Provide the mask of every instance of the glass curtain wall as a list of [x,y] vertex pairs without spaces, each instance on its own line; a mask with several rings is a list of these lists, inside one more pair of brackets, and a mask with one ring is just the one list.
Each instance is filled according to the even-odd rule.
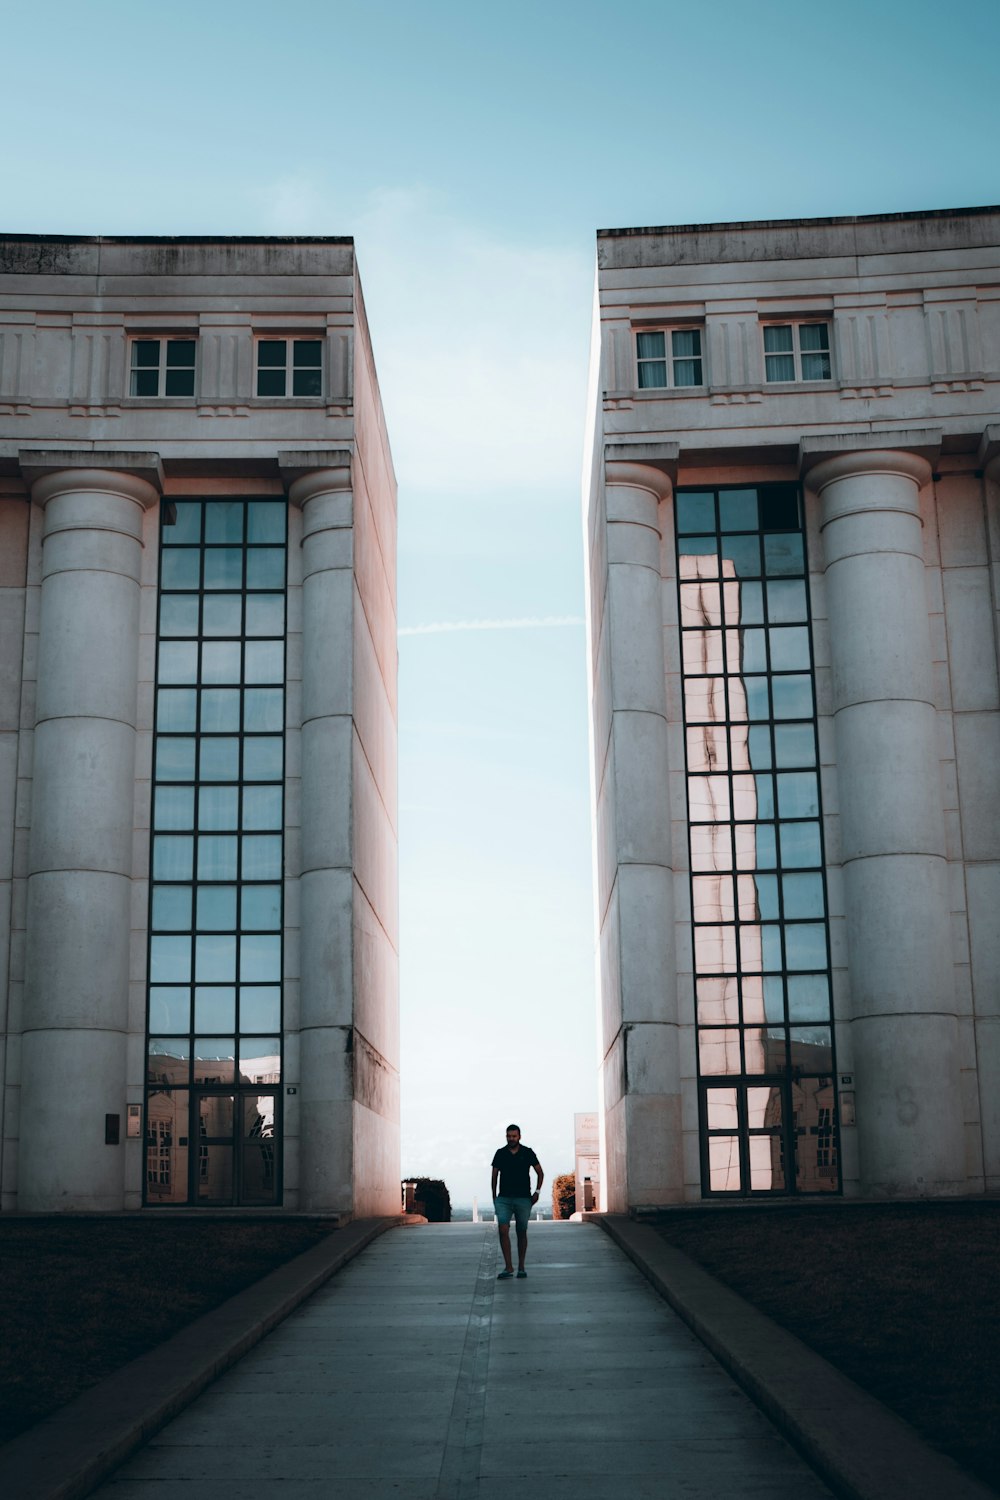
[[258,1205],[280,1203],[282,1035],[282,938],[286,517],[283,500],[165,500],[161,509],[158,639],[151,832],[145,1201],[149,1204]]
[[698,1046],[703,1188],[706,1194],[809,1193],[840,1191],[827,914],[808,587],[799,493],[792,485],[677,492],[676,517]]

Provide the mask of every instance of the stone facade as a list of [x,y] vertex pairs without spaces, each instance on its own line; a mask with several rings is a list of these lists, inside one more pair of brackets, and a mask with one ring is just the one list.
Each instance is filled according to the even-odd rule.
[[[895,216],[600,231],[591,386],[592,461],[584,478],[606,1203],[613,1209],[694,1200],[711,1191],[810,1190],[788,1163],[808,1132],[802,1118],[775,1124],[782,1106],[794,1114],[795,1036],[767,1118],[752,1115],[768,1084],[744,1034],[744,1063],[719,1064],[723,1031],[696,1028],[695,974],[719,968],[718,995],[740,966],[719,955],[699,969],[694,950],[688,783],[696,769],[686,757],[683,645],[694,638],[679,611],[678,562],[716,548],[716,538],[677,539],[674,511],[687,491],[717,505],[722,585],[739,583],[721,506],[733,492],[799,494],[806,551],[836,1066],[824,1083],[839,1099],[839,1175],[826,1186],[861,1196],[972,1194],[1000,1189],[1000,700],[997,695],[1000,582],[1000,209]],[[703,650],[742,654],[751,631],[723,632],[706,612]],[[783,1176],[753,1162],[767,1128]],[[720,1123],[732,1101],[732,1135]],[[743,1006],[752,987],[739,971]],[[731,1177],[722,1160],[731,1141]]]
[[[367,1215],[399,1210],[397,913],[395,483],[352,241],[10,237],[0,241],[0,983],[3,1207],[24,1210],[119,1210],[151,1201],[268,1202],[279,1208]],[[230,1039],[177,1038],[171,1067],[192,1067],[190,1132],[177,1113],[161,1135],[161,1199],[145,1192],[157,1173],[145,1150],[155,1111],[146,1109],[150,848],[161,538],[178,514],[223,516],[231,501],[247,547],[255,541],[249,513],[279,517],[288,570],[267,598],[284,602],[284,678],[267,691],[284,705],[284,748],[277,751],[283,863],[274,877],[281,943],[282,1043],[271,1037],[267,1075],[241,1076]],[[208,1187],[213,1147],[202,1144],[202,1172],[186,1151],[200,1129],[204,1141],[234,1131],[231,1161],[219,1142],[220,1186]],[[267,1155],[267,1190],[247,1166],[248,1152]],[[252,980],[253,942],[242,937],[240,980]],[[254,584],[250,572],[237,573],[233,601]],[[222,936],[216,946],[223,965],[238,939]],[[245,555],[237,548],[212,554],[221,567]],[[236,991],[222,987],[211,994],[218,1013]],[[237,682],[212,701],[252,695]],[[174,1030],[198,1031],[197,1010]],[[208,677],[190,677],[192,702]],[[198,1121],[196,1093],[210,1099]]]

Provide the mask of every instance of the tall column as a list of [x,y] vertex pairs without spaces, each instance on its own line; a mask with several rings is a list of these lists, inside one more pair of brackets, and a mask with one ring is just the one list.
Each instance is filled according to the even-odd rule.
[[289,488],[289,500],[303,510],[302,858],[300,881],[301,924],[300,1053],[301,1209],[346,1212],[353,1210],[353,879],[351,819],[354,571],[351,453],[335,450],[325,455],[329,465],[300,473]]
[[831,641],[841,839],[845,879],[848,955],[853,1007],[852,1031],[862,1191],[876,1196],[957,1193],[964,1185],[964,1152],[944,826],[918,491],[931,478],[930,464],[915,452],[873,449],[840,453],[813,468],[806,483],[819,494]]
[[[668,474],[651,464],[611,458],[606,464],[607,583],[594,712],[597,770],[606,1168],[609,1208],[679,1201],[684,1195],[666,692],[661,573],[661,514],[672,489]],[[602,721],[607,733],[606,745],[600,744]]]
[[37,698],[27,904],[27,936],[18,1205],[23,1210],[115,1210],[123,1204],[123,1146],[105,1144],[105,1115],[124,1117],[139,628],[139,584],[143,512],[158,499],[156,456],[133,455],[132,473],[96,466],[104,455],[90,453],[84,467],[72,467],[72,454],[51,455],[55,470],[44,473],[46,454],[22,455],[22,467],[35,474],[31,500],[45,510]]

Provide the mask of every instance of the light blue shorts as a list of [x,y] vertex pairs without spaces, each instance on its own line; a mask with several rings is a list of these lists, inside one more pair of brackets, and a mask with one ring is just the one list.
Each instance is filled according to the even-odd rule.
[[530,1216],[532,1201],[530,1197],[520,1197],[498,1196],[494,1201],[497,1224],[509,1226],[513,1215],[516,1221],[516,1228],[518,1233],[526,1233]]

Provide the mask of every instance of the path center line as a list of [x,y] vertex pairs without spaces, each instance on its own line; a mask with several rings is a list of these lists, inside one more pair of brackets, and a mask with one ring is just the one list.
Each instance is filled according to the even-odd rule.
[[496,1253],[492,1234],[487,1230],[483,1236],[483,1246],[478,1266],[469,1320],[447,1432],[435,1500],[473,1500],[478,1492],[481,1455],[485,1420],[486,1392],[493,1304],[496,1282]]

